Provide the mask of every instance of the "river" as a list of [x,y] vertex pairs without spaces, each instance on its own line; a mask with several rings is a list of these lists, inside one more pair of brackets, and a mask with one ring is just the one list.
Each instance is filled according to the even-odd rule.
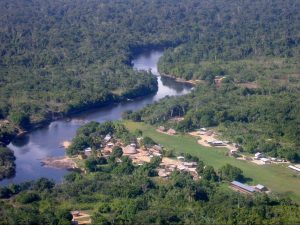
[[58,182],[62,181],[63,177],[69,171],[62,169],[43,167],[40,162],[42,158],[53,156],[63,156],[65,153],[64,149],[59,146],[64,140],[71,140],[75,135],[77,129],[84,124],[90,121],[95,121],[102,122],[112,120],[120,120],[123,112],[127,110],[137,111],[143,107],[167,96],[177,96],[186,94],[190,92],[193,87],[189,84],[177,82],[174,79],[160,75],[157,69],[157,62],[164,52],[156,50],[142,53],[134,58],[132,62],[134,70],[150,70],[158,78],[158,90],[156,93],[143,98],[135,99],[134,100],[92,110],[64,119],[52,122],[47,126],[38,129],[20,138],[15,139],[8,147],[14,151],[16,158],[16,175],[12,178],[1,181],[0,186],[12,183],[18,183],[29,180],[33,180],[43,176]]

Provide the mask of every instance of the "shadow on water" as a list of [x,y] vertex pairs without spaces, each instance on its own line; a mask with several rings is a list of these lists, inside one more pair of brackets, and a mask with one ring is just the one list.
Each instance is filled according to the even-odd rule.
[[14,178],[1,181],[0,185],[6,185],[12,183],[18,183],[29,180],[34,180],[40,177],[46,177],[54,180],[58,182],[62,181],[63,176],[69,172],[63,169],[55,169],[41,166],[41,159],[51,156],[61,156],[65,155],[64,149],[60,147],[63,141],[70,141],[75,135],[78,128],[90,121],[104,122],[110,120],[120,120],[122,117],[122,112],[130,110],[135,111],[140,109],[147,105],[159,100],[167,96],[178,96],[186,94],[190,92],[192,88],[190,84],[176,82],[174,79],[167,77],[160,76],[157,69],[157,64],[159,59],[162,55],[164,51],[156,50],[154,51],[148,51],[137,56],[136,58],[132,60],[133,69],[138,70],[151,70],[152,73],[157,76],[158,84],[158,89],[157,93],[142,98],[138,98],[131,101],[113,104],[109,106],[91,110],[75,115],[67,119],[52,122],[47,126],[36,130],[14,140],[8,147],[15,152],[16,160],[16,174]]

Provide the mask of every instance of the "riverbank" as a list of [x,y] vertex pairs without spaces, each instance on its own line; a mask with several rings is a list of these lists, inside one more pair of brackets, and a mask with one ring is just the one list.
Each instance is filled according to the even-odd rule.
[[144,93],[137,96],[130,94],[131,98],[127,98],[126,96],[122,96],[114,95],[113,101],[100,102],[91,104],[65,112],[48,112],[44,120],[32,123],[25,129],[20,127],[13,124],[13,122],[7,119],[4,120],[6,124],[9,124],[15,128],[13,132],[9,135],[1,135],[6,137],[4,141],[0,140],[0,143],[4,143],[1,145],[5,146],[9,145],[14,139],[22,136],[35,130],[48,126],[50,123],[70,117],[81,114],[81,113],[110,106],[116,105],[120,103],[129,102],[129,101],[141,99],[145,97],[150,96],[156,93],[158,89],[157,85],[156,88],[151,91],[150,90],[140,89],[139,93],[143,92]]
[[161,77],[157,70],[157,63],[159,59],[164,53],[161,51],[150,51],[142,54],[133,59],[132,64],[134,70],[152,71],[158,84],[158,91],[145,96],[139,96],[133,99],[125,98],[121,101],[114,102],[101,107],[95,107],[85,108],[71,114],[55,114],[53,119],[49,115],[51,120],[40,123],[36,127],[20,137],[15,139],[8,147],[15,152],[16,160],[16,174],[13,179],[7,180],[3,180],[0,185],[7,185],[13,183],[19,183],[28,180],[34,180],[40,177],[45,177],[60,182],[63,176],[69,173],[64,169],[54,169],[51,167],[43,167],[40,162],[43,158],[50,156],[64,156],[65,152],[62,148],[62,143],[72,139],[76,134],[77,129],[83,124],[77,121],[93,121],[100,122],[121,120],[124,111],[138,111],[147,105],[160,100],[167,96],[178,96],[190,93],[192,85],[180,82],[176,82],[173,78],[165,77]]
[[172,75],[166,74],[160,71],[159,74],[160,72],[161,76],[163,76],[168,77],[173,79],[177,82],[190,84],[192,85],[196,85],[201,83],[205,83],[205,81],[201,80],[187,80],[180,78],[178,78]]

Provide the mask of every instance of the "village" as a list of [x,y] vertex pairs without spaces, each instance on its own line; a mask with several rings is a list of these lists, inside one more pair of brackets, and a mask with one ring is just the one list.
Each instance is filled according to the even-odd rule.
[[[124,156],[128,156],[132,161],[135,165],[142,165],[145,163],[149,163],[153,157],[161,157],[161,162],[159,167],[157,170],[158,176],[164,178],[168,178],[174,170],[180,171],[184,171],[188,172],[192,175],[195,180],[199,179],[199,177],[196,170],[197,166],[197,162],[186,161],[184,156],[179,156],[175,158],[164,157],[162,153],[164,147],[158,144],[153,145],[151,146],[147,146],[141,145],[142,137],[138,138],[134,141],[128,145],[124,145],[120,140],[114,138],[109,134],[107,134],[104,139],[104,144],[100,154],[104,157],[108,157],[112,154],[113,148],[117,146],[122,148],[123,154]],[[84,150],[84,154],[87,158],[92,155],[92,149],[89,147]]]
[[240,152],[241,146],[241,145],[227,141],[219,140],[218,134],[214,131],[206,128],[200,128],[199,131],[189,132],[190,135],[198,138],[197,143],[203,146],[210,147],[215,147],[226,148],[230,151],[228,151],[228,156],[231,156],[239,160],[245,160],[254,163],[258,165],[277,164],[290,164],[290,162],[284,159],[266,156],[265,154],[260,152],[256,152],[253,156],[249,155],[247,155],[241,151]]
[[[97,150],[88,147],[83,150],[82,153],[77,156],[78,160],[82,160],[92,156],[109,158],[112,154],[115,147],[121,147],[123,155],[129,157],[136,166],[140,166],[146,163],[150,163],[152,158],[157,157],[161,158],[161,162],[156,170],[158,176],[162,179],[168,179],[174,171],[187,172],[191,174],[194,180],[198,180],[202,178],[197,172],[198,162],[187,159],[184,155],[180,155],[172,157],[168,157],[164,156],[164,146],[159,144],[145,145],[143,142],[143,137],[139,137],[127,144],[124,144],[121,140],[116,138],[111,134],[107,134],[102,141],[101,147]],[[218,134],[214,131],[206,128],[202,128],[197,131],[189,133],[192,136],[197,138],[197,143],[203,146],[210,147],[228,148],[228,155],[239,160],[246,160],[259,165],[264,165],[274,163],[290,163],[281,159],[267,157],[262,153],[258,152],[253,156],[245,156],[240,150],[240,145],[226,141],[219,140]],[[250,195],[257,193],[268,193],[272,192],[269,188],[261,184],[252,185],[248,185],[239,181],[235,180],[229,183],[229,187],[233,190],[240,193]],[[77,211],[72,212],[74,224],[89,224],[89,218],[85,212]],[[166,129],[162,125],[156,129],[157,132],[173,136],[179,135],[174,128]],[[297,166],[289,165],[288,167],[300,173],[300,169]],[[61,144],[66,148],[70,147],[71,142],[66,141]],[[118,157],[117,162],[121,163],[122,159]],[[54,163],[59,164],[56,160],[51,159]],[[73,164],[71,165],[74,167],[78,167]]]

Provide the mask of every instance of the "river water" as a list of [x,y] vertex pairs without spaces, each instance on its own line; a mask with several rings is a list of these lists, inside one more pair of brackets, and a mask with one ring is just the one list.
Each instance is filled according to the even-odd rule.
[[43,167],[40,162],[40,159],[51,156],[62,156],[65,154],[64,149],[60,147],[61,143],[66,140],[71,140],[75,135],[77,129],[81,126],[90,121],[95,121],[102,122],[110,120],[120,120],[123,112],[129,110],[137,111],[147,105],[152,103],[167,96],[177,96],[186,94],[190,92],[192,88],[190,84],[176,82],[174,79],[168,77],[160,76],[157,70],[157,63],[164,51],[149,51],[138,55],[132,62],[134,70],[150,70],[158,79],[158,92],[146,97],[127,102],[121,103],[84,112],[65,119],[52,122],[47,126],[36,130],[20,138],[14,140],[8,147],[14,151],[16,158],[16,173],[15,177],[1,181],[0,186],[12,183],[18,183],[29,180],[33,180],[43,176],[54,180],[58,182],[62,181],[63,176],[69,171],[63,169],[59,169]]

